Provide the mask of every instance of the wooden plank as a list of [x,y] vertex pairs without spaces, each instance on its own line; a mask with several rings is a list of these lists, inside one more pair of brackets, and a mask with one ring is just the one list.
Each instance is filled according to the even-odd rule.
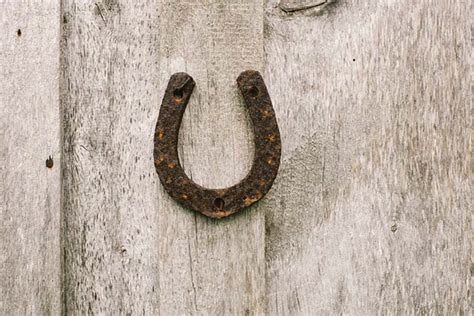
[[277,1],[267,1],[265,50],[267,59],[265,75],[281,126],[284,154],[281,172],[266,206],[267,314],[272,315],[388,314],[393,315],[429,314],[469,314],[470,248],[469,244],[471,200],[469,196],[470,131],[469,36],[469,9],[466,1],[340,1],[327,6],[322,10],[315,8],[288,14],[277,7]]
[[[184,117],[180,133],[180,158],[186,172],[196,183],[212,188],[218,188],[233,185],[243,178],[249,169],[253,153],[251,129],[235,81],[240,72],[247,69],[261,70],[263,66],[263,5],[261,1],[243,0],[230,2],[222,0],[190,1],[178,1],[162,0],[160,26],[160,93],[163,94],[170,75],[182,70],[192,75],[197,84]],[[265,276],[264,245],[264,214],[256,207],[225,220],[211,220],[181,208],[160,189],[159,207],[160,237],[160,312],[164,315],[229,315],[262,314],[264,310]]]
[[[0,1],[0,94],[0,152],[1,159],[0,174],[0,258],[0,315],[56,315],[60,313],[60,135],[58,79],[59,59],[59,4],[53,1],[8,1]],[[46,161],[51,156],[53,164],[52,168],[46,168]]]
[[159,16],[156,1],[88,1],[62,0],[63,39],[62,62],[63,68],[62,101],[64,128],[64,177],[63,181],[64,201],[64,312],[74,314],[156,314],[158,306],[158,231],[157,196],[158,182],[153,163],[153,133],[159,105],[158,76],[158,37],[157,28]]

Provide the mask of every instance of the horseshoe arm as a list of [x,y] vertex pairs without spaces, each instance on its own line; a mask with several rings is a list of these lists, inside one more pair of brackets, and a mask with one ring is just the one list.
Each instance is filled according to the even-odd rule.
[[265,84],[259,72],[249,70],[241,73],[237,79],[237,83],[243,97],[252,122],[254,136],[255,152],[251,169],[243,180],[231,187],[220,189],[210,189],[202,187],[191,180],[185,173],[179,161],[177,146],[179,130],[183,116],[195,85],[193,78],[185,73],[177,73],[170,77],[160,110],[154,137],[154,160],[157,173],[164,188],[171,197],[185,207],[201,213],[211,218],[222,218],[235,213],[255,203],[264,197],[271,187],[277,174],[280,162],[281,150],[281,139],[273,107]]

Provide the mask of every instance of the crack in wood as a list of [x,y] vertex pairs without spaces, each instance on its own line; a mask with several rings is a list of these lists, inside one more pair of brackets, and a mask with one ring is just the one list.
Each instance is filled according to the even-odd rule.
[[294,1],[282,0],[279,5],[280,9],[285,12],[287,13],[291,13],[310,9],[324,6],[330,3],[335,2],[330,0],[320,1],[322,0],[316,1],[310,1],[304,2],[298,1],[296,4]]

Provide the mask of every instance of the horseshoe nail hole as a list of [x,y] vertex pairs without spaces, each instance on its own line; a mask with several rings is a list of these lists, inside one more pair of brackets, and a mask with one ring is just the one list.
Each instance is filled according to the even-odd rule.
[[225,204],[224,200],[221,198],[216,198],[214,201],[214,207],[215,205],[216,209],[221,210],[224,208]]
[[184,94],[182,89],[176,89],[173,91],[173,95],[176,100],[180,100],[182,99]]
[[249,96],[253,98],[257,97],[259,93],[259,89],[257,87],[253,86],[249,88],[248,91]]

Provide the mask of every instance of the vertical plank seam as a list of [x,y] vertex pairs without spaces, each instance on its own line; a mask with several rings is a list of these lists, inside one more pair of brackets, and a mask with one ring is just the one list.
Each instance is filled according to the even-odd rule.
[[59,0],[59,6],[59,52],[58,56],[59,60],[58,78],[59,114],[60,125],[59,136],[59,142],[60,148],[59,152],[60,158],[60,197],[59,232],[60,258],[60,277],[59,275],[60,283],[60,311],[61,315],[67,315],[67,305],[65,292],[65,280],[66,276],[65,265],[65,234],[64,201],[64,175],[65,163],[63,158],[64,156],[64,139],[65,135],[64,128],[65,121],[64,120],[64,99],[63,97],[66,89],[65,80],[66,82],[65,73],[65,60],[63,47],[65,38],[64,29],[64,0]]

